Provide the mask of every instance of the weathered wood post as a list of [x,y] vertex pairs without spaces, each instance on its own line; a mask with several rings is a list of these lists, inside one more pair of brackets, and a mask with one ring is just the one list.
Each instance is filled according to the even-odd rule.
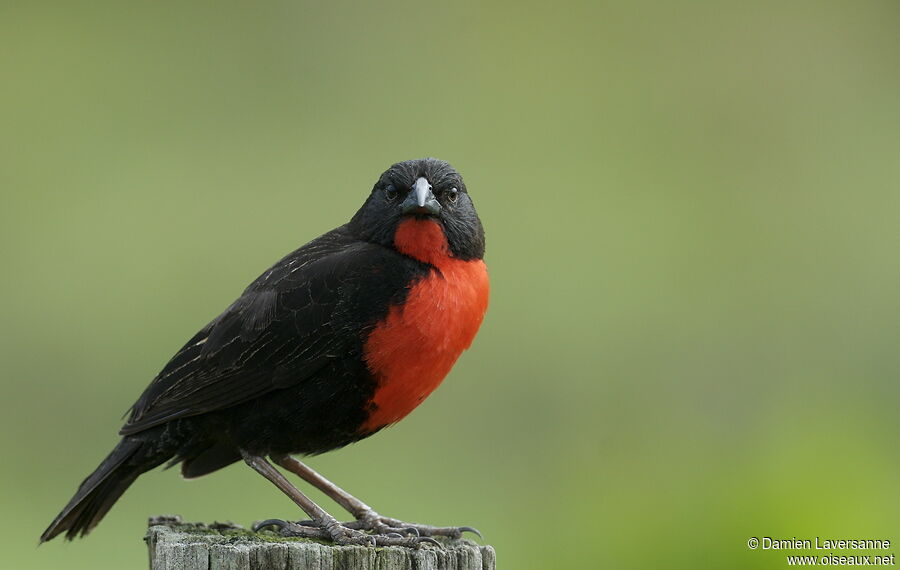
[[496,570],[495,550],[490,546],[481,546],[467,540],[440,540],[444,549],[426,545],[418,548],[388,547],[337,546],[303,538],[284,538],[275,533],[267,531],[255,533],[230,524],[211,524],[185,523],[178,516],[151,518],[145,540],[148,544],[151,570],[418,570]]

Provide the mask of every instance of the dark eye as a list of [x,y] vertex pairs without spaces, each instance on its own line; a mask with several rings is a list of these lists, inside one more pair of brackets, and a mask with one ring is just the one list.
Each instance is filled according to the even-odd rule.
[[450,203],[455,203],[458,198],[458,189],[454,187],[446,191],[445,190],[445,194],[446,200]]
[[391,185],[387,185],[384,190],[385,196],[387,200],[392,201],[396,199],[399,195],[399,193],[395,186]]

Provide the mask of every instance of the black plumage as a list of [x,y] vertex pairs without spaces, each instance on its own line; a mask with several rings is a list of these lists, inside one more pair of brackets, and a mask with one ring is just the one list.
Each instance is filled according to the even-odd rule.
[[[360,429],[369,414],[376,381],[363,359],[364,342],[372,328],[386,316],[391,306],[402,305],[412,286],[434,269],[427,264],[399,252],[392,247],[393,232],[402,217],[395,204],[384,198],[384,188],[390,184],[408,188],[418,176],[428,177],[437,189],[452,186],[466,193],[461,179],[453,168],[435,158],[396,164],[379,179],[368,200],[349,223],[332,230],[284,257],[248,286],[239,298],[188,341],[163,368],[132,407],[127,421],[119,433],[123,438],[41,536],[43,542],[65,531],[67,539],[87,533],[140,474],[167,462],[180,465],[185,478],[203,475],[247,457],[283,456],[290,453],[315,454],[340,447],[372,434]],[[480,259],[484,248],[483,230],[467,195],[464,204],[445,207],[441,219],[451,249],[461,258]]]

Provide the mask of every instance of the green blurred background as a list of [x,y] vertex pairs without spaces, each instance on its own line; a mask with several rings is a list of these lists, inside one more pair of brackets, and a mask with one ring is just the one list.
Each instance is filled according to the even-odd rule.
[[121,416],[172,353],[278,257],[350,218],[384,168],[396,161],[429,155],[447,159],[464,174],[487,230],[493,301],[479,337],[439,391],[399,426],[309,463],[384,513],[411,521],[478,526],[505,568],[785,567],[783,554],[748,550],[749,536],[900,539],[900,415],[900,262],[900,5],[893,1],[550,3],[58,2],[7,2],[0,7],[0,225],[3,391],[0,421],[3,566],[10,568],[143,568],[146,516],[173,512],[198,521],[299,517],[291,503],[255,473],[240,465],[188,483],[174,471],[149,473],[138,481],[87,540],[36,547],[38,535],[116,441]]

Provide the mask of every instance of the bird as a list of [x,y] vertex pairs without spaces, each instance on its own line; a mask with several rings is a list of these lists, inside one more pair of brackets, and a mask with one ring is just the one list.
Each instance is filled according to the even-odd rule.
[[[434,536],[457,537],[473,528],[407,523],[381,514],[295,458],[331,451],[370,436],[405,417],[441,383],[463,351],[470,347],[486,313],[489,296],[484,229],[460,173],[448,163],[432,157],[395,163],[379,177],[365,201],[349,221],[289,253],[251,283],[235,301],[185,343],[155,377],[131,408],[118,444],[78,488],[74,496],[40,536],[41,544],[63,533],[68,540],[88,534],[141,474],[166,463],[179,466],[183,478],[199,477],[241,461],[273,483],[310,517],[298,523],[269,518],[253,528],[272,526],[285,535],[321,538],[340,544],[413,546],[435,541]],[[342,524],[292,484],[276,465],[318,488],[355,518]]]

